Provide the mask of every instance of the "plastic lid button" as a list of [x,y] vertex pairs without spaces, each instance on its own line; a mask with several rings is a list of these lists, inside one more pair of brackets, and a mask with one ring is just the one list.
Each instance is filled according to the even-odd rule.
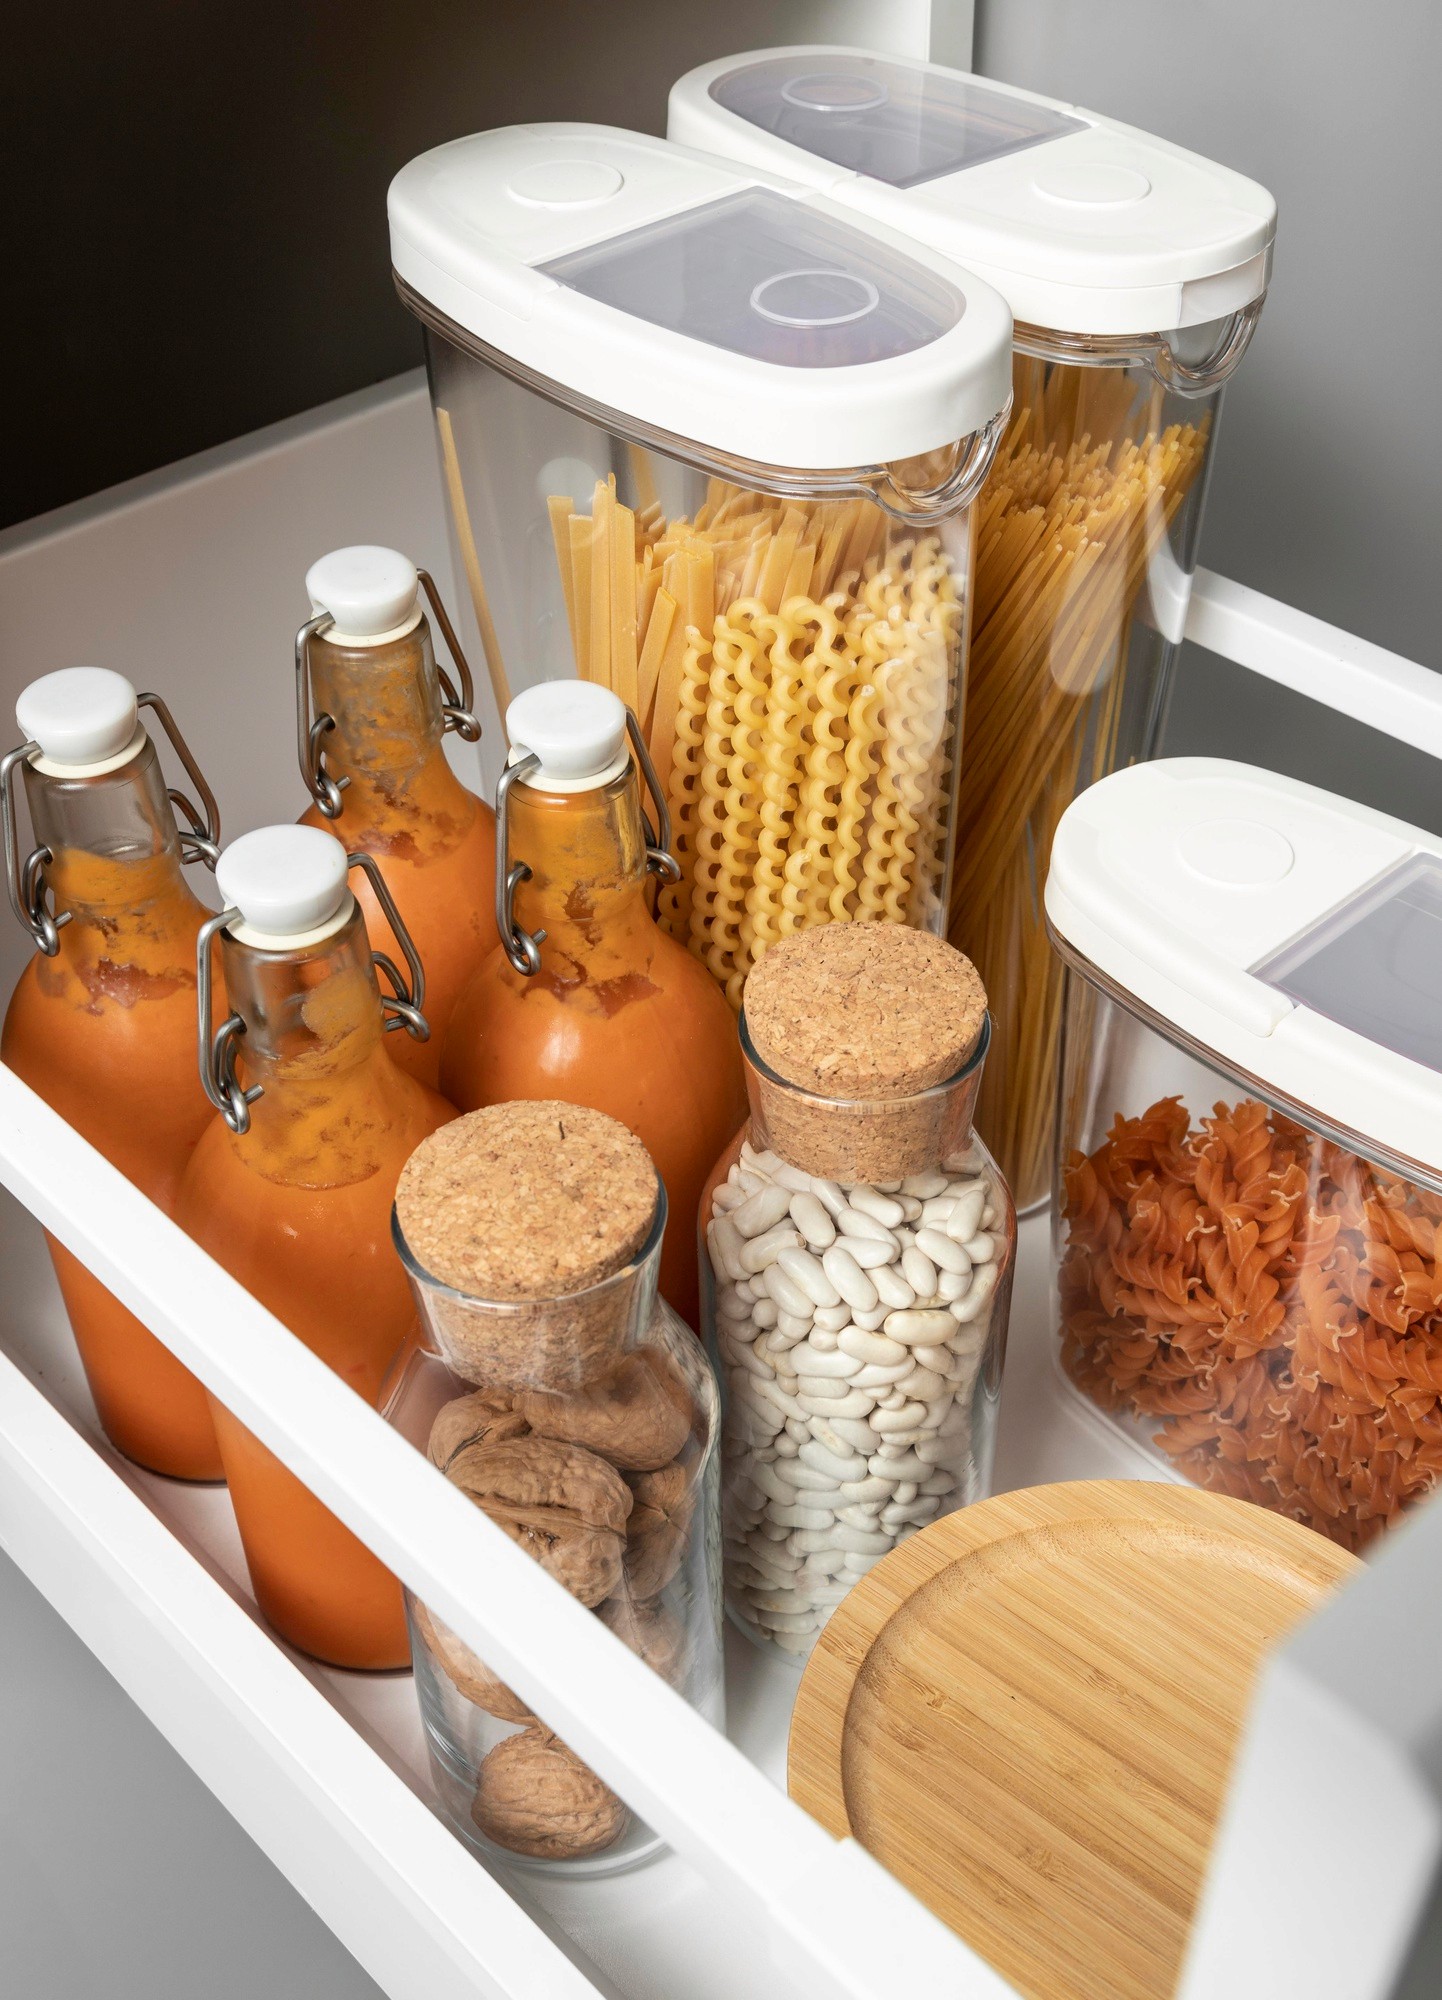
[[613,198],[624,187],[624,175],[614,164],[594,159],[561,159],[532,164],[518,170],[507,183],[507,193],[522,204],[544,208],[567,208],[593,205]]
[[613,692],[594,683],[566,680],[540,683],[514,697],[505,718],[513,763],[530,754],[540,758],[540,767],[525,780],[537,788],[581,789],[607,782],[624,768],[627,756],[625,706]]

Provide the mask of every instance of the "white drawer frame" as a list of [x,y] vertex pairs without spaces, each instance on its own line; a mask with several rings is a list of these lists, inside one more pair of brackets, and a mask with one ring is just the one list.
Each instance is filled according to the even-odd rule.
[[[691,1936],[699,1940],[695,1990],[881,1999],[916,1990],[987,2000],[1012,1990],[855,1845],[833,1841],[740,1749],[706,1724],[448,1485],[276,1321],[11,1073],[0,1066],[0,1181],[124,1301],[663,1834],[676,1853],[620,1882],[559,1889],[483,1869],[433,1814],[392,1730],[367,1731],[353,1683],[295,1660],[173,1532],[185,1491],[129,1473],[97,1438],[82,1389],[50,1400],[21,1362],[0,1357],[0,1542],[395,2000],[666,1993]],[[151,682],[154,659],[190,660],[168,689],[217,772],[251,759],[265,775],[248,800],[251,820],[293,811],[286,673],[296,554],[348,538],[389,538],[415,550],[442,579],[449,576],[423,384],[407,378],[0,539],[0,647],[17,684],[43,659],[98,656]],[[1185,630],[1203,646],[1442,756],[1442,711],[1433,674],[1204,571],[1197,574]],[[1031,1227],[1003,1410],[1026,1408],[1024,1431],[1002,1450],[1009,1481],[1144,1469],[1061,1402],[1045,1361],[1042,1232]],[[1424,1900],[1438,1836],[1436,1801],[1403,1758],[1394,1787],[1374,1783],[1353,1809],[1385,1829],[1388,1800],[1411,1815],[1410,1861],[1378,1884],[1343,1987],[1318,1964],[1318,1995],[1384,1996]],[[1224,1839],[1198,1951],[1246,1926],[1274,1946],[1289,1927],[1272,1883],[1261,1904],[1249,1846],[1264,1823],[1250,1767],[1259,1758],[1270,1783],[1304,1757],[1268,1684]],[[595,1946],[599,1906],[629,1894],[662,1905],[667,1935],[654,1967],[612,1961]],[[1400,1593],[1442,1536],[1436,1509],[1390,1546],[1365,1583]],[[1376,1774],[1376,1719],[1338,1749]],[[1330,1885],[1317,1873],[1295,1885],[1296,1909],[1325,1907]],[[767,1672],[743,1650],[732,1698]],[[387,518],[356,500],[385,481]],[[126,615],[117,626],[112,578],[123,576]],[[791,1682],[765,1696],[783,1721]],[[262,661],[270,674],[263,701],[252,690]],[[703,1947],[727,1956],[702,1974]]]

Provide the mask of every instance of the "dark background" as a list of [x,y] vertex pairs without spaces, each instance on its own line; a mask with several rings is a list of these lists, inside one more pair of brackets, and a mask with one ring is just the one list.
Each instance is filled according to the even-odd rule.
[[663,132],[668,82],[699,61],[756,44],[821,36],[809,0],[731,0],[702,8],[674,0],[543,0],[241,0],[77,0],[61,9],[25,0],[7,10],[0,63],[0,143],[6,216],[0,320],[7,387],[0,479],[0,528],[418,364],[421,341],[390,287],[384,198],[390,177],[412,156],[439,142],[486,126],[565,116]]

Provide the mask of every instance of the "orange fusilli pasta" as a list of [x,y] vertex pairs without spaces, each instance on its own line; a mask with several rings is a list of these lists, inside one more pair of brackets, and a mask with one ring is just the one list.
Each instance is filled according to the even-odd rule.
[[1324,1140],[1253,1099],[1218,1105],[1194,1127],[1180,1099],[1167,1097],[1134,1118],[1118,1116],[1102,1146],[1066,1165],[1061,1300],[1063,1360],[1074,1380],[1106,1410],[1161,1422],[1154,1439],[1194,1481],[1297,1518],[1351,1549],[1361,1548],[1442,1476],[1442,1199]]

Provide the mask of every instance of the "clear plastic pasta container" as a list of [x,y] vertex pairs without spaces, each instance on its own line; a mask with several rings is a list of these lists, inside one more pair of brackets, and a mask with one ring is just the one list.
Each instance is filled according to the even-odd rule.
[[[393,1235],[420,1312],[421,1340],[405,1359],[386,1402],[387,1419],[573,1595],[718,1727],[724,1724],[718,1517],[720,1414],[716,1381],[696,1338],[656,1292],[666,1199],[643,1147],[616,1120],[568,1104],[497,1105],[454,1121],[414,1153],[397,1190]],[[494,1858],[591,1875],[622,1870],[656,1853],[660,1840],[434,1612],[406,1593],[416,1682],[434,1782],[446,1815],[470,1846]]]
[[838,1602],[885,1553],[930,1521],[989,1492],[1015,1239],[1015,1213],[1005,1182],[971,1124],[990,1037],[983,992],[970,965],[942,941],[901,929],[818,929],[779,944],[751,979],[740,1025],[751,1116],[720,1159],[702,1203],[703,1314],[726,1395],[722,1517],[726,1603],[731,1616],[758,1644],[805,1657]]
[[1014,407],[978,510],[970,674],[949,935],[974,959],[990,990],[997,1035],[977,1116],[1025,1208],[1045,1194],[1053,1140],[1052,1076],[1061,1014],[1060,978],[1046,943],[1040,896],[1055,826],[1072,797],[1101,776],[1155,752],[1185,615],[1222,389],[1248,344],[1269,278],[1276,205],[1264,188],[1220,166],[1090,112],[939,66],[839,48],[797,48],[736,56],[702,66],[672,88],[670,137],[807,182],[855,214],[883,220],[977,271],[1004,295],[1015,317]]
[[1071,808],[1057,833],[1046,909],[1067,974],[1054,1246],[1059,1361],[1082,1395],[1175,1474],[1293,1517],[1359,1550],[1435,1487],[1442,1465],[1442,841],[1341,799],[1238,764],[1165,760],[1105,779]]
[[774,939],[823,921],[863,919],[943,929],[950,891],[977,494],[998,439],[1010,390],[1010,319],[997,293],[951,263],[784,181],[607,127],[555,126],[506,129],[455,142],[410,163],[390,189],[392,253],[400,294],[424,324],[441,459],[457,553],[500,721],[510,692],[536,680],[578,676],[610,686],[634,713],[668,807],[682,879],[660,897],[659,921],[703,958],[738,1007],[746,970]]

